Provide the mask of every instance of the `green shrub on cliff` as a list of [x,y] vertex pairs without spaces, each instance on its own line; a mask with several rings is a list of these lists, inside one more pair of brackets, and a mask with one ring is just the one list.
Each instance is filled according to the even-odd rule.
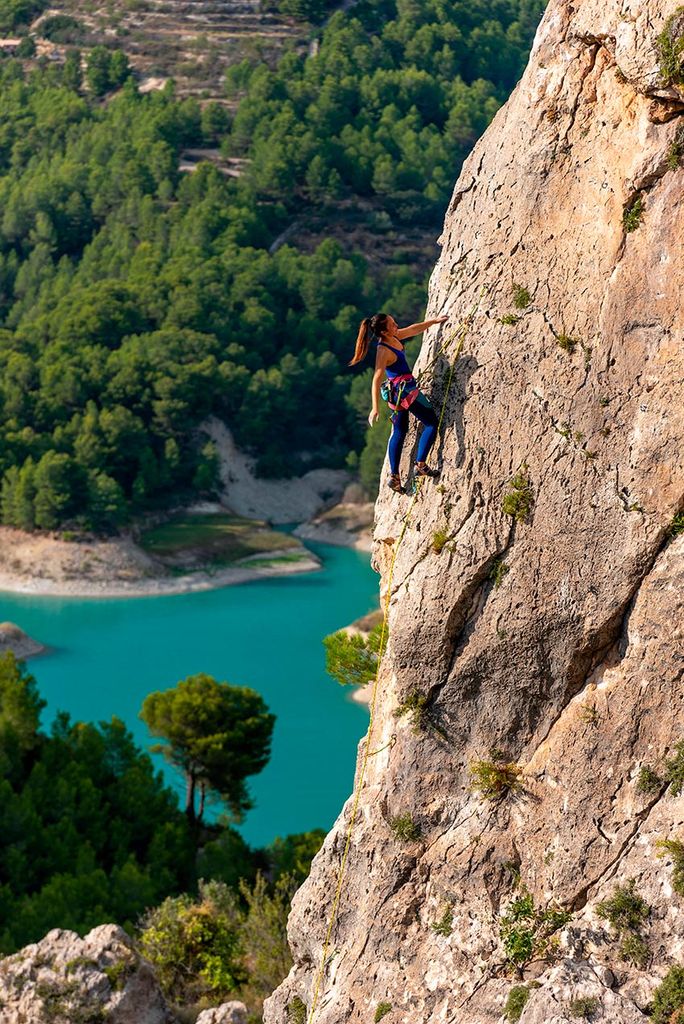
[[678,1024],[684,1007],[684,967],[677,965],[671,967],[664,979],[655,991],[653,1000],[650,1006],[650,1011],[653,1024]]

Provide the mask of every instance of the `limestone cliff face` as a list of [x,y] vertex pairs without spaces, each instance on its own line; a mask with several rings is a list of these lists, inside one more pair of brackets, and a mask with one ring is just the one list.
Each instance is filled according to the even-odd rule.
[[[662,780],[644,793],[637,780],[643,765],[660,774],[684,733],[684,537],[669,528],[684,505],[684,267],[683,90],[664,84],[657,39],[677,5],[665,0],[552,0],[539,31],[524,79],[465,164],[446,217],[442,255],[431,280],[429,314],[448,312],[455,325],[482,296],[447,403],[440,452],[441,482],[423,487],[396,562],[390,609],[391,640],[384,664],[371,750],[396,742],[370,758],[315,1021],[324,1024],[372,1021],[379,1004],[391,1004],[386,1023],[477,1024],[500,1021],[510,986],[536,978],[520,1023],[570,1021],[573,998],[598,998],[604,1022],[641,1022],[655,986],[672,964],[684,962],[684,898],[673,892],[671,859],[658,857],[658,839],[684,838],[684,804]],[[351,807],[349,799],[294,903],[289,934],[296,965],[266,1007],[266,1024],[283,1024],[295,995],[309,1007]],[[523,890],[539,909],[559,904],[573,913],[552,951],[536,948],[517,980],[511,976],[501,935],[502,914]],[[631,878],[650,911],[638,929],[647,949],[628,957],[596,906]],[[524,792],[491,802],[473,790],[470,767],[477,759],[494,760],[493,747],[522,768]],[[383,492],[376,510],[375,557],[386,588],[390,555],[409,501]],[[535,499],[527,521],[515,522],[501,507],[511,479],[522,465]],[[428,697],[428,725],[418,731],[393,712],[414,688]],[[398,841],[388,823],[407,813],[422,831],[416,842]],[[420,362],[425,366],[440,343],[436,332],[425,343]],[[442,359],[432,397],[440,404],[446,365]],[[440,554],[431,547],[436,530],[449,539]],[[500,559],[508,569],[496,587],[491,575]]]

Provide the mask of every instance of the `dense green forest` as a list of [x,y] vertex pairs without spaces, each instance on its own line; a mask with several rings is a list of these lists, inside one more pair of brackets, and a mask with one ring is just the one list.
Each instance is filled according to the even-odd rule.
[[[76,50],[60,65],[39,63],[29,72],[16,60],[0,61],[0,459],[2,522],[28,529],[52,529],[69,524],[99,530],[115,529],[136,513],[191,493],[211,493],[217,479],[216,453],[197,428],[210,413],[225,418],[241,446],[257,455],[259,472],[280,475],[319,465],[342,465],[367,442],[364,420],[349,390],[355,375],[345,369],[359,319],[369,311],[387,307],[401,321],[420,315],[426,281],[416,278],[401,240],[407,230],[434,237],[460,163],[521,72],[541,6],[538,0],[446,4],[443,0],[363,0],[347,14],[333,14],[313,55],[286,52],[273,72],[259,62],[236,64],[227,74],[226,91],[239,102],[232,118],[220,104],[176,99],[172,83],[157,93],[140,95],[123,56],[97,47],[88,54],[84,76]],[[237,180],[205,162],[191,175],[178,173],[182,148],[204,144],[247,160]],[[313,248],[271,244],[290,223],[314,213],[331,224],[330,235]],[[381,263],[345,245],[344,219],[360,216],[369,237],[380,237],[388,254]]]

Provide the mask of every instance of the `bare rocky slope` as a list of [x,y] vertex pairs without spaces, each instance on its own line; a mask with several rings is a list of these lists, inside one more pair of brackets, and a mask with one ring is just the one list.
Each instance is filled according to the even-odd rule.
[[[577,1019],[578,1008],[612,1024],[643,1021],[655,988],[673,964],[684,963],[684,897],[674,889],[673,858],[657,841],[684,839],[684,802],[667,782],[667,769],[682,738],[684,536],[673,527],[684,506],[683,266],[684,214],[684,87],[668,84],[659,33],[684,34],[684,17],[666,0],[552,0],[539,31],[524,79],[465,164],[446,217],[441,257],[432,277],[429,315],[448,312],[453,326],[479,302],[446,406],[440,453],[442,483],[421,489],[395,565],[390,606],[390,643],[382,668],[370,757],[315,1019],[318,1024],[371,1021],[452,1024],[500,1023],[512,985],[526,986],[521,1024],[552,1024]],[[295,899],[288,930],[295,963],[287,979],[266,1004],[265,1024],[281,1024],[310,1008],[352,803],[349,799]],[[375,558],[386,589],[391,555],[410,501],[383,494],[376,509]],[[501,773],[502,757],[521,768],[522,791],[489,801],[473,787],[472,763],[488,761]],[[635,923],[620,936],[596,908],[632,879]],[[428,699],[422,727],[393,713],[416,689]],[[551,922],[529,917],[532,901],[538,914],[560,906],[572,915],[545,945]],[[504,917],[517,908],[518,971],[511,968]],[[389,823],[409,814],[421,837],[401,841]],[[435,333],[425,343],[420,362],[426,365],[440,342]],[[518,521],[505,512],[516,507],[510,480],[519,472]],[[446,363],[441,360],[433,397],[441,402]],[[526,485],[533,503],[523,517]]]

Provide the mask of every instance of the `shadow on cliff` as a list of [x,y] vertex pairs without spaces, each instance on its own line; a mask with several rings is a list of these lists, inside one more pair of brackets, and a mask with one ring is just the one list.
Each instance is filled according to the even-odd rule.
[[[461,467],[465,458],[465,436],[463,412],[469,380],[479,368],[479,364],[473,355],[466,355],[458,359],[444,413],[438,444],[434,451],[435,463],[441,467],[443,460],[443,452],[445,428],[454,427],[457,441],[457,455],[453,465],[457,468]],[[438,416],[440,415],[449,373],[449,360],[442,356],[430,371],[430,378],[422,389],[427,393]],[[415,458],[416,438],[413,445],[412,458]]]

